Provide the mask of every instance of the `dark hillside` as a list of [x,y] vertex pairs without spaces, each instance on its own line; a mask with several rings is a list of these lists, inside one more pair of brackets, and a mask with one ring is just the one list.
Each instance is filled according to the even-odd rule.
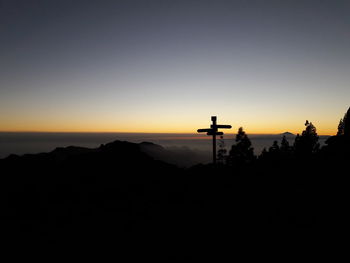
[[[8,241],[20,242],[31,242],[36,238],[55,244],[63,243],[96,245],[113,242],[127,243],[131,240],[164,247],[165,251],[157,252],[175,256],[196,255],[191,249],[192,243],[202,244],[231,235],[237,240],[262,231],[267,231],[271,234],[286,231],[335,227],[344,220],[345,176],[340,165],[343,161],[349,160],[348,148],[341,138],[332,137],[327,147],[316,156],[308,157],[298,157],[269,155],[265,158],[244,166],[208,165],[198,165],[188,169],[180,169],[173,165],[155,160],[140,149],[146,145],[117,141],[92,149],[74,147],[58,148],[52,152],[33,155],[13,156],[0,160],[1,180],[2,233]],[[180,240],[184,249],[176,250],[176,247],[165,245]],[[151,145],[157,149],[163,151],[159,146]],[[345,151],[339,153],[339,147]],[[333,154],[338,151],[339,157]]]

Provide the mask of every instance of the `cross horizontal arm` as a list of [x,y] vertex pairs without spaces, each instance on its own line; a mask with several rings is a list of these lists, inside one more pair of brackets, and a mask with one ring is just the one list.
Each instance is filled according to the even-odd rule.
[[[216,128],[223,128],[230,129],[233,127],[230,125],[215,125]],[[211,126],[213,128],[214,128],[212,124]]]
[[207,129],[198,129],[197,132],[211,132],[214,130],[209,128]]

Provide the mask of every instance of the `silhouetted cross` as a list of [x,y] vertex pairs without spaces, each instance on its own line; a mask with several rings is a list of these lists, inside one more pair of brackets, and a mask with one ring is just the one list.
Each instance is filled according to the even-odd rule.
[[218,132],[218,128],[220,128],[229,129],[233,127],[230,125],[218,125],[216,124],[217,118],[216,116],[212,116],[211,118],[212,122],[211,128],[203,129],[198,129],[197,131],[198,133],[203,132],[207,132],[207,135],[209,135],[213,136],[213,163],[216,164],[216,135],[223,135],[223,132]]

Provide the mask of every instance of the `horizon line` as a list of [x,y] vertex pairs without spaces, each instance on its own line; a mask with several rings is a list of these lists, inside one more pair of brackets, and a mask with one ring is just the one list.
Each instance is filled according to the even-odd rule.
[[[35,131],[37,130],[32,131],[28,130],[30,131],[0,131],[0,133],[72,133],[76,133],[76,134],[80,133],[91,134],[95,133],[108,134],[170,134],[189,135],[199,135],[204,136],[206,135],[195,132],[191,133],[192,132],[136,132],[116,131]],[[245,131],[247,135],[281,135],[285,133],[287,132],[275,133],[250,133],[246,131]],[[318,133],[319,136],[334,136],[336,135],[324,134]],[[300,135],[302,133],[298,133],[288,132],[295,136],[298,134]],[[233,134],[237,134],[237,132],[233,132],[235,133],[224,133],[224,135]]]

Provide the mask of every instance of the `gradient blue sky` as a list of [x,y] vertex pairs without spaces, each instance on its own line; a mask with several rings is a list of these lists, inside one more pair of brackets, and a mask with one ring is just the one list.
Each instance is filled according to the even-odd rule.
[[335,134],[339,120],[350,105],[350,1],[191,1],[67,1],[61,0],[33,1],[0,0],[0,131],[109,131],[132,132],[194,132],[209,125],[210,115],[217,115],[219,122],[233,125],[235,129],[242,125],[250,133],[301,132],[306,118],[314,123],[320,134]]

